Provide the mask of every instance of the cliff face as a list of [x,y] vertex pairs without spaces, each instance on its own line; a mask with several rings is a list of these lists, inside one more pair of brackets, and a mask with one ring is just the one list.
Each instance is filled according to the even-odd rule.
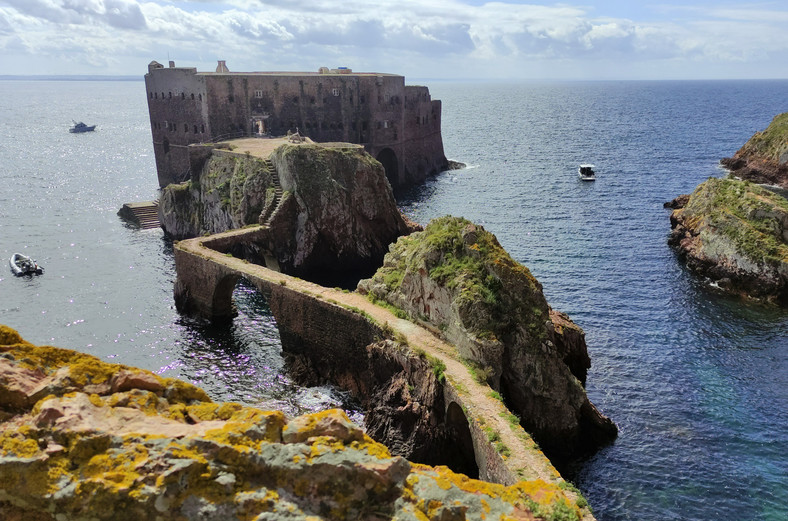
[[385,257],[384,264],[371,279],[361,281],[359,289],[402,310],[440,330],[447,340],[457,346],[459,352],[493,388],[501,393],[510,409],[520,417],[522,424],[552,456],[567,456],[613,439],[616,434],[615,425],[597,411],[587,398],[581,382],[590,363],[582,331],[565,316],[552,311],[545,300],[540,284],[525,267],[515,262],[503,249],[492,234],[464,219],[445,217],[431,222],[423,232],[400,238]]
[[258,410],[232,403],[213,404],[200,389],[176,380],[161,378],[147,371],[100,361],[94,357],[59,348],[32,346],[7,326],[0,328],[0,518],[44,521],[125,520],[330,519],[535,519],[579,519],[582,511],[556,486],[540,480],[521,482],[509,487],[476,481],[444,469],[411,464],[370,439],[340,411],[328,411],[289,419],[279,412]]
[[165,231],[176,239],[190,238],[205,234],[214,233],[258,223],[260,215],[273,198],[274,183],[271,170],[267,164],[258,158],[245,155],[217,152],[209,157],[197,179],[179,184],[173,184],[162,189],[159,210],[161,224]]
[[785,301],[788,295],[788,205],[786,199],[752,183],[731,179],[710,179],[698,186],[690,196],[676,199],[671,217],[672,232],[668,243],[676,248],[691,270],[716,282],[723,290],[757,299]]
[[725,158],[720,162],[731,170],[733,174],[743,179],[759,183],[775,185],[788,189],[788,113],[784,113],[775,117],[765,131],[756,133],[732,158]]
[[316,145],[286,145],[276,149],[270,157],[277,169],[285,196],[283,203],[270,222],[275,245],[275,255],[286,272],[298,275],[307,271],[358,270],[369,272],[380,263],[390,243],[401,235],[409,233],[412,229],[399,212],[382,165],[359,147],[343,147],[327,148]]
[[[178,239],[221,232],[253,224],[269,224],[271,242],[258,247],[271,252],[284,272],[312,279],[312,274],[344,273],[358,270],[369,273],[382,259],[390,242],[414,228],[404,220],[397,207],[382,165],[357,146],[322,146],[301,144],[281,146],[273,152],[269,161],[248,155],[216,151],[205,161],[199,176],[191,181],[163,189],[160,205],[160,222],[167,233]],[[277,194],[277,187],[283,193],[280,199]]]

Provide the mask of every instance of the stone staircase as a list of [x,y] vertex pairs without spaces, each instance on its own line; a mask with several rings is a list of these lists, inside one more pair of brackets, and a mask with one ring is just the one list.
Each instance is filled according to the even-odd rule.
[[148,201],[150,202],[132,203],[128,203],[124,204],[119,213],[120,216],[129,221],[138,224],[143,229],[151,229],[160,227],[158,215],[158,201]]
[[271,175],[275,190],[275,192],[273,204],[267,207],[267,211],[260,216],[260,223],[267,226],[270,226],[272,218],[278,209],[281,203],[283,195],[283,190],[281,185],[276,167],[270,159],[265,159],[264,162]]

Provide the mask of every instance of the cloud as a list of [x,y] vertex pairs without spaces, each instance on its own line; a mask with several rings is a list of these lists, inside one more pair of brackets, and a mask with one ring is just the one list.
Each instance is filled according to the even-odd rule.
[[61,25],[65,24],[82,25],[108,25],[112,27],[123,29],[143,29],[147,23],[136,0],[4,0],[7,4],[14,8],[20,13]]
[[260,66],[312,70],[321,65],[334,63],[419,75],[460,75],[469,70],[483,70],[488,74],[505,76],[515,70],[527,70],[529,64],[556,61],[585,64],[614,60],[638,64],[651,61],[736,63],[749,60],[776,60],[785,67],[788,41],[782,34],[788,18],[788,9],[759,9],[757,5],[712,9],[661,4],[658,18],[633,20],[581,4],[524,5],[515,0],[481,3],[458,0],[338,2],[331,0],[87,0],[0,0],[0,49],[7,49],[13,39],[24,42],[29,58],[60,58],[63,54],[54,43],[66,46],[75,62],[123,65],[118,57],[138,56],[134,61],[146,63],[164,51],[199,61],[201,67],[218,58],[225,58],[239,70],[260,70]]

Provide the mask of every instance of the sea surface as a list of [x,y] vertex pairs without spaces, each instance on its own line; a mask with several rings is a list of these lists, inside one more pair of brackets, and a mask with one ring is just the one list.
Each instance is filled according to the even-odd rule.
[[[433,97],[443,101],[443,137],[447,157],[466,163],[469,168],[440,174],[401,196],[402,209],[420,224],[445,214],[462,215],[496,234],[503,246],[538,277],[550,305],[569,314],[585,331],[592,362],[587,389],[592,401],[619,425],[619,439],[573,468],[572,479],[584,493],[599,520],[783,520],[788,518],[788,311],[729,298],[686,272],[666,244],[670,218],[662,203],[691,190],[708,177],[725,175],[717,161],[732,154],[777,114],[788,110],[788,81],[492,83],[428,83]],[[299,388],[286,375],[276,326],[264,299],[240,283],[234,295],[240,314],[229,327],[215,328],[177,314],[171,290],[175,277],[171,243],[157,230],[137,230],[115,215],[123,203],[155,199],[157,186],[144,86],[140,82],[0,81],[0,259],[19,251],[33,256],[47,269],[41,277],[17,278],[0,265],[0,322],[16,328],[28,341],[77,349],[110,361],[138,366],[202,385],[214,398],[280,408],[292,414],[353,404],[333,388]],[[577,164],[594,163],[599,177],[594,184],[577,181]],[[72,120],[99,125],[93,134],[68,134]]]

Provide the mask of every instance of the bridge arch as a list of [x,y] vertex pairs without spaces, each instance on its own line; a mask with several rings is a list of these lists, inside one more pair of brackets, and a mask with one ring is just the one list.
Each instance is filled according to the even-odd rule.
[[454,448],[453,453],[449,456],[451,460],[448,466],[457,472],[460,472],[472,478],[479,478],[479,469],[475,454],[473,438],[469,426],[468,420],[461,406],[456,402],[453,401],[448,404],[446,415],[446,427],[447,433],[453,444]]
[[391,148],[385,148],[379,152],[376,158],[383,166],[385,171],[386,176],[392,188],[395,189],[399,187],[399,166],[396,154]]
[[215,285],[211,302],[212,313],[215,320],[231,319],[238,314],[233,303],[233,292],[238,282],[241,278],[237,273],[228,273],[219,279]]

